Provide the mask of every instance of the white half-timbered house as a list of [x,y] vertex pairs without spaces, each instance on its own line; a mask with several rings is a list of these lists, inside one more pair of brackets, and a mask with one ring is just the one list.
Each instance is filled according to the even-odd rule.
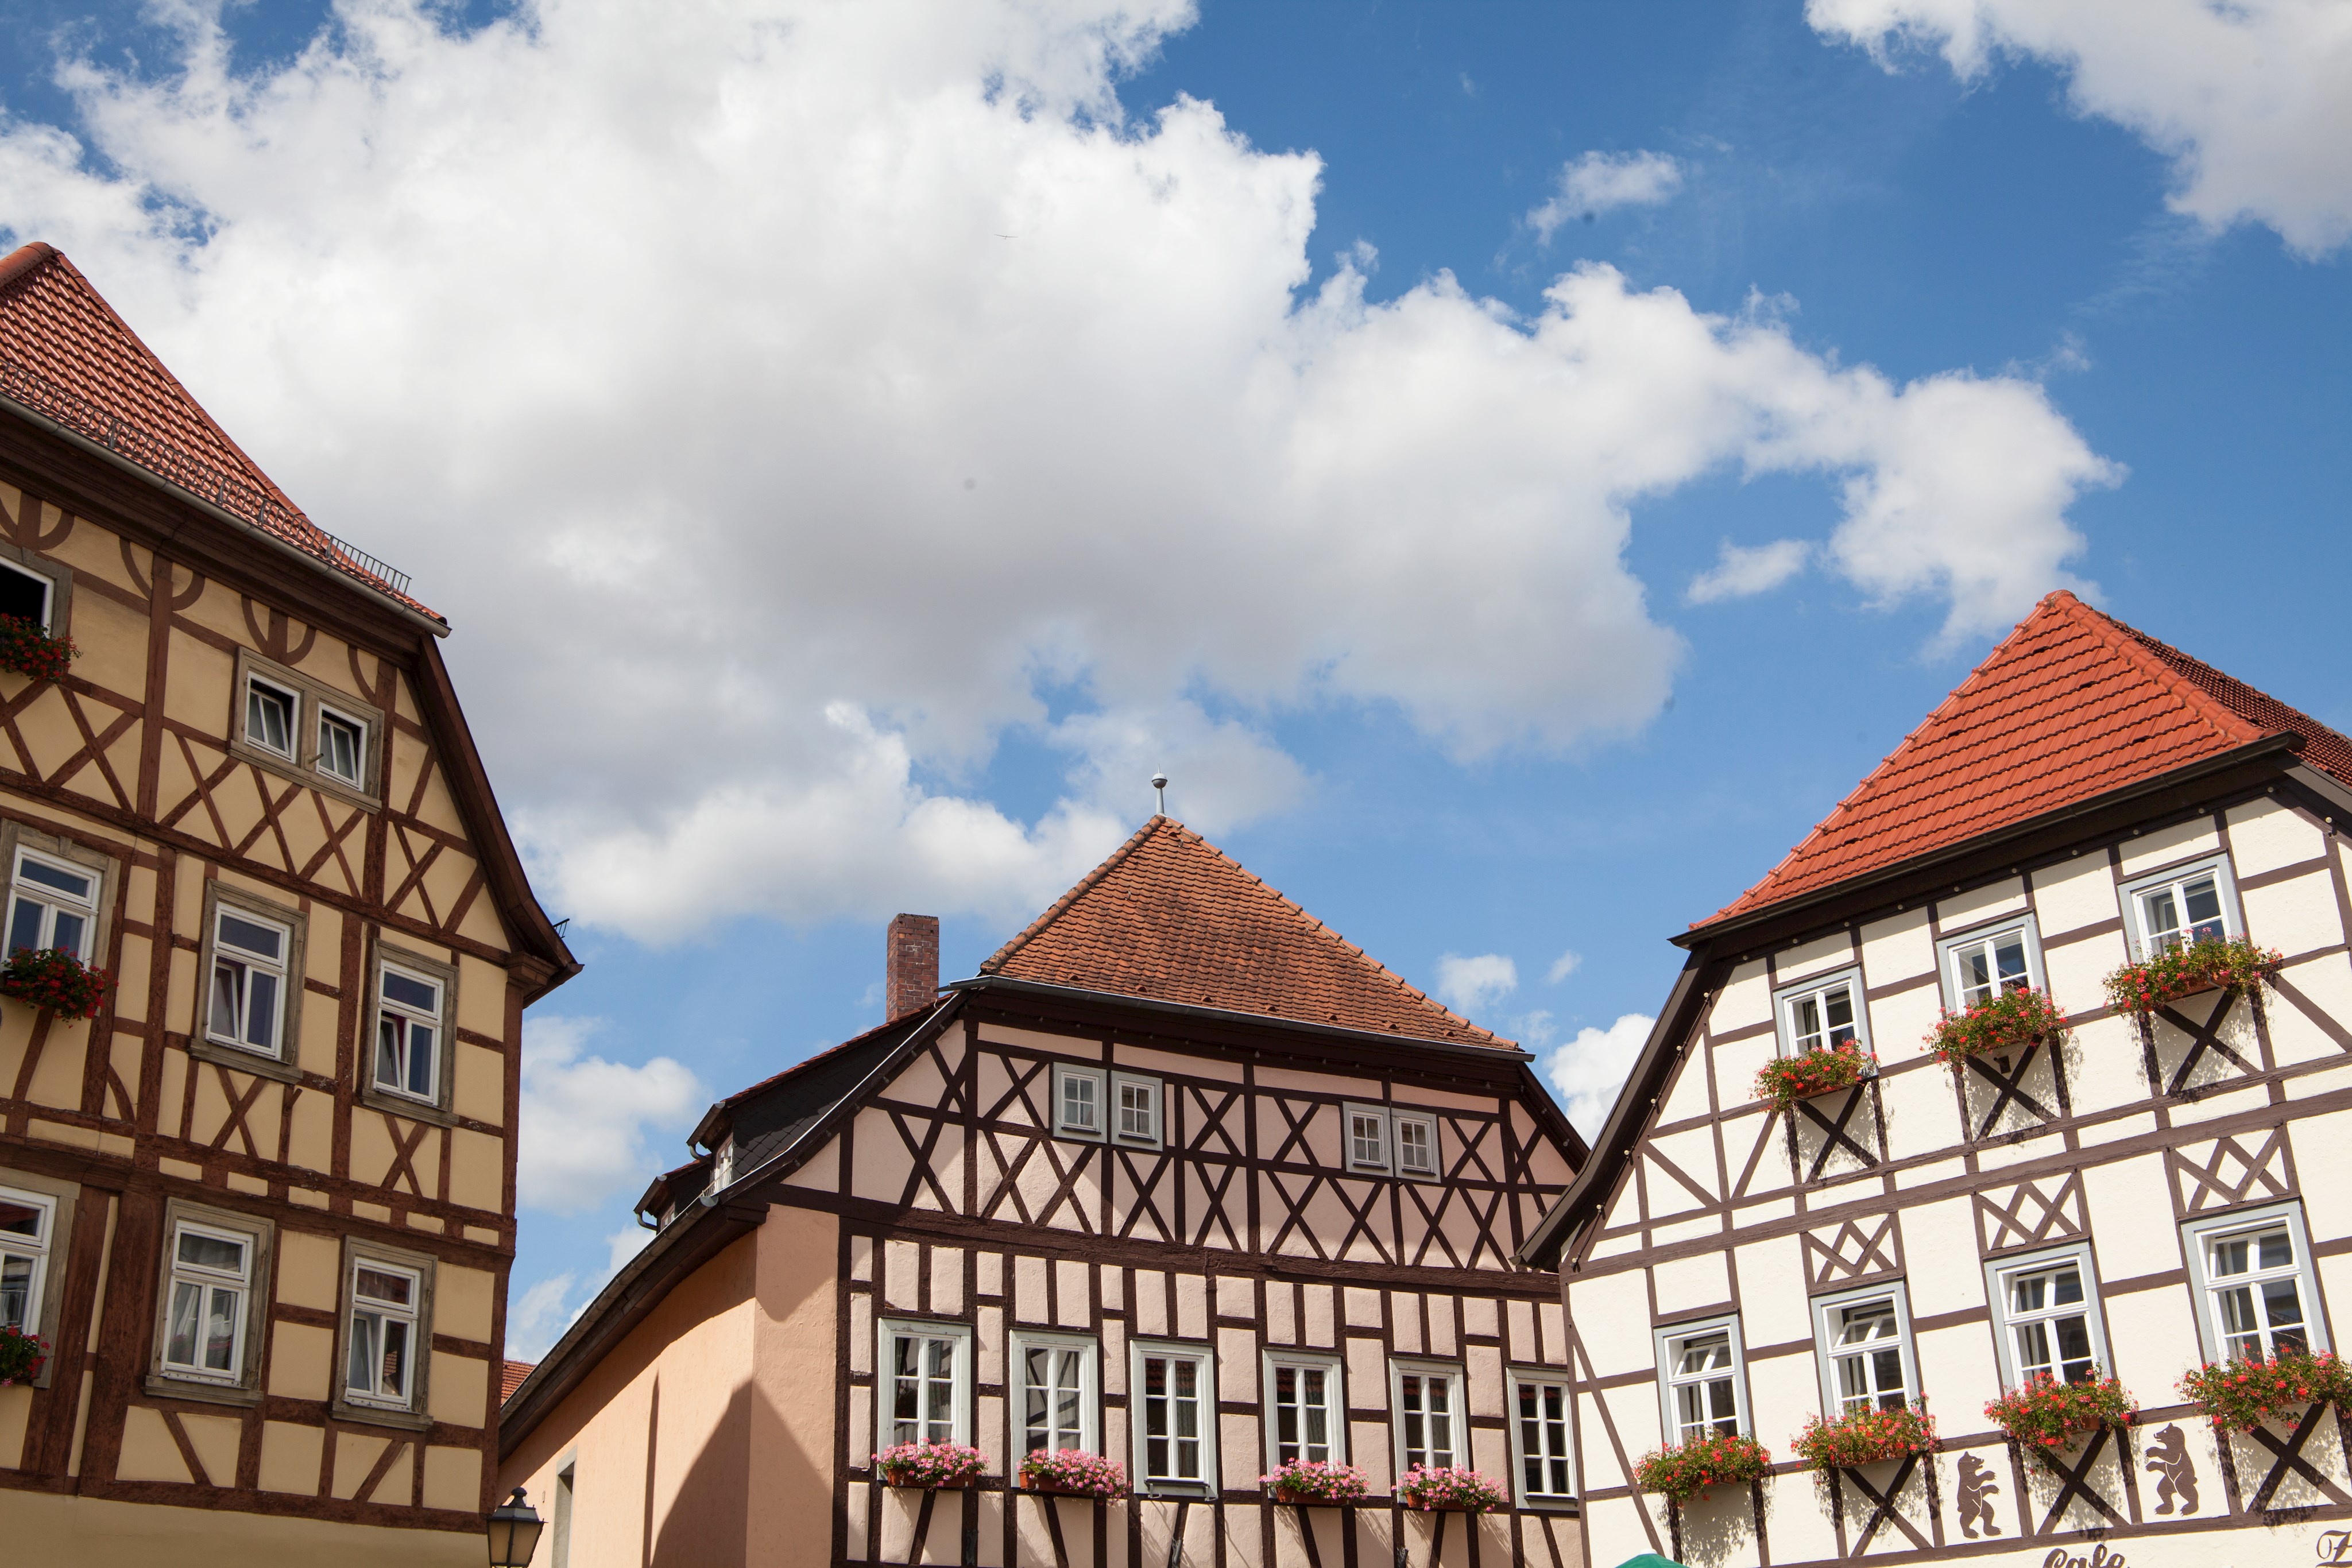
[[[524,1484],[553,1523],[538,1559],[557,1568],[650,1563],[1034,1563],[1063,1568],[1388,1568],[1391,1563],[1559,1567],[1580,1557],[1566,1411],[1567,1335],[1555,1281],[1511,1263],[1584,1152],[1517,1049],[1433,1003],[1174,821],[1157,818],[968,980],[938,988],[936,923],[902,915],[891,929],[891,1022],[714,1106],[696,1133],[697,1160],[656,1180],[643,1205],[657,1232],[505,1405],[502,1484]],[[1391,1481],[1412,1463],[1475,1466],[1511,1488],[1511,1508],[1476,1519],[1401,1513]],[[1113,1503],[1020,1494],[1006,1479],[1033,1448],[1097,1451],[1128,1467],[1134,1496]],[[913,1439],[955,1439],[986,1450],[989,1473],[971,1490],[920,1492],[884,1487],[869,1464],[877,1448]],[[1373,1498],[1344,1510],[1270,1505],[1258,1478],[1286,1457],[1347,1460],[1369,1472]]]
[[[1845,1560],[2128,1567],[2352,1562],[2347,1427],[2325,1404],[2244,1437],[2218,1432],[2176,1389],[2185,1370],[2252,1349],[2332,1346],[2331,1309],[2352,1300],[2352,899],[2340,827],[2352,821],[2352,743],[2302,714],[2060,593],[2052,595],[1765,880],[1678,939],[1690,956],[1589,1162],[1520,1256],[1558,1272],[1568,1310],[1586,1563],[1605,1566],[1648,1549],[1693,1563],[1789,1565]],[[2274,986],[2185,998],[2145,1017],[2108,1007],[2103,977],[2183,936],[2247,936],[2286,956]],[[2120,1376],[2141,1407],[2134,1426],[2056,1450],[2020,1448],[1984,1415],[1985,1403],[2038,1369],[2076,1377],[2095,1363]],[[1923,1046],[1940,1016],[1992,986],[2045,986],[2075,1023],[2071,1041],[1943,1066]],[[1790,1441],[1809,1415],[1924,1399],[1942,1436],[1935,1455],[1816,1474],[1791,1462]],[[1775,1451],[1771,1475],[1676,1507],[1630,1484],[1644,1451],[1714,1431],[1748,1433]],[[1757,1072],[1776,1055],[1850,1036],[1879,1058],[1874,1078],[1779,1112],[1757,1098]]]

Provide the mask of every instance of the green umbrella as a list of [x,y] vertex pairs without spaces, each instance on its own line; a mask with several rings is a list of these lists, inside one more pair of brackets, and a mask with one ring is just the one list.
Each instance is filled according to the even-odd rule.
[[1618,1568],[1684,1568],[1682,1565],[1654,1552],[1643,1552],[1621,1563]]

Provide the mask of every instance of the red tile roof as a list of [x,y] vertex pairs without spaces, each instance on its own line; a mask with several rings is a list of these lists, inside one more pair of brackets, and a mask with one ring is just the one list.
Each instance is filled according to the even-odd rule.
[[515,1391],[535,1367],[536,1364],[507,1359],[501,1363],[501,1404],[512,1396]]
[[1766,877],[1694,930],[1877,872],[1919,856],[2284,733],[2294,733],[2301,759],[2352,783],[2352,742],[2311,717],[2087,606],[2063,590],[2047,596],[1957,689]]
[[1402,979],[1190,830],[1165,816],[1155,816],[1104,862],[982,965],[981,973],[1412,1038],[1508,1048],[1512,1043],[1457,1016]]
[[84,435],[409,607],[433,615],[383,568],[314,525],[218,425],[73,265],[55,248],[37,241],[0,258],[0,393]]

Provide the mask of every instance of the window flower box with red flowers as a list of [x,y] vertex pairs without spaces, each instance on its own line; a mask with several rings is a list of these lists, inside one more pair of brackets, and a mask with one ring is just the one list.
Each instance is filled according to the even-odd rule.
[[1042,1494],[1097,1498],[1115,1498],[1126,1495],[1129,1482],[1122,1464],[1099,1455],[1072,1449],[1032,1452],[1024,1457],[1017,1472],[1022,1489]]
[[2094,1365],[2086,1381],[2063,1384],[2048,1372],[2035,1374],[2020,1388],[2007,1391],[1983,1406],[1986,1416],[2012,1439],[2026,1448],[2053,1449],[2069,1447],[2099,1429],[2127,1429],[2137,1415],[2136,1403],[2116,1378],[2105,1375]]
[[2352,1370],[2332,1352],[2311,1353],[2289,1351],[2267,1360],[2250,1359],[2207,1363],[2181,1376],[2178,1390],[2218,1427],[2247,1434],[2308,1405],[2324,1401],[2335,1404],[2340,1412],[2352,1408]]
[[1709,1488],[1720,1485],[1746,1486],[1769,1474],[1773,1461],[1769,1450],[1751,1437],[1718,1435],[1692,1440],[1678,1446],[1669,1445],[1645,1454],[1634,1467],[1633,1480],[1640,1490],[1660,1493],[1678,1502],[1705,1498]]
[[984,1472],[986,1457],[976,1448],[951,1442],[918,1442],[896,1445],[872,1456],[874,1466],[887,1486],[918,1490],[955,1490],[967,1488]]
[[2210,990],[2248,991],[2276,977],[2285,959],[2279,950],[2261,947],[2244,937],[2221,941],[2201,941],[2172,948],[2146,962],[2125,965],[2108,975],[2104,982],[2107,997],[2117,1011],[2146,1016],[2171,1001]]
[[1483,1473],[1467,1468],[1429,1467],[1416,1464],[1405,1471],[1396,1483],[1395,1495],[1403,1507],[1420,1511],[1454,1511],[1479,1513],[1503,1509],[1508,1501],[1503,1487]]
[[1956,1066],[1972,1057],[2015,1053],[2039,1044],[2063,1045],[2072,1030],[2069,1019],[2045,990],[2012,989],[1979,999],[1959,1012],[1945,1011],[1925,1042],[1937,1061]]
[[1833,1047],[1801,1051],[1790,1056],[1776,1057],[1759,1071],[1753,1085],[1756,1097],[1782,1111],[1800,1100],[1850,1089],[1874,1071],[1877,1058],[1852,1041]]
[[1865,1408],[1826,1419],[1812,1416],[1792,1445],[1798,1458],[1812,1470],[1852,1468],[1934,1452],[1937,1443],[1935,1426],[1923,1403],[1894,1409]]
[[48,634],[39,624],[22,617],[0,614],[0,670],[25,675],[34,680],[62,680],[79,651],[68,638]]
[[1285,1461],[1275,1471],[1258,1478],[1276,1502],[1306,1506],[1337,1506],[1359,1502],[1369,1494],[1369,1479],[1361,1469],[1347,1464],[1297,1459]]
[[38,1377],[51,1350],[48,1343],[39,1335],[26,1333],[13,1325],[0,1326],[0,1388],[30,1382]]
[[68,950],[19,948],[0,967],[0,994],[69,1019],[92,1019],[100,1012],[113,979],[106,971],[84,964],[77,956]]

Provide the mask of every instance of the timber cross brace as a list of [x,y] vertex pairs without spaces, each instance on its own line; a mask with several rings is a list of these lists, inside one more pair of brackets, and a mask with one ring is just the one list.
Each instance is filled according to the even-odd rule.
[[[1860,1143],[1847,1131],[1857,1113],[1870,1102],[1873,1085],[1869,1079],[1835,1096],[1841,1103],[1833,1119],[1819,1110],[1817,1101],[1833,1098],[1830,1094],[1795,1101],[1790,1108],[1789,1140],[1792,1171],[1801,1169],[1801,1183],[1811,1184],[1821,1180],[1831,1158],[1840,1147],[1850,1152],[1859,1166],[1867,1168],[1882,1163],[1878,1155]],[[1822,1142],[1807,1169],[1803,1166],[1801,1117],[1822,1134]]]

